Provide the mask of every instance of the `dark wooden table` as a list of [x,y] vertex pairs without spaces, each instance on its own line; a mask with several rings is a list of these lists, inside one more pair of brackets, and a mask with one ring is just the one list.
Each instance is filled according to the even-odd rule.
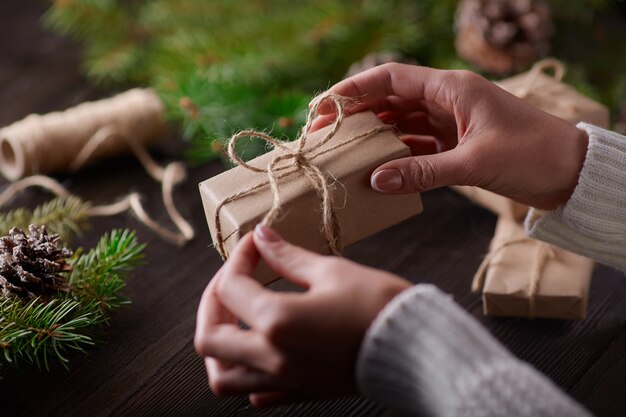
[[[208,388],[202,362],[196,357],[192,345],[196,308],[201,292],[222,261],[211,247],[196,183],[222,171],[219,162],[190,170],[190,180],[175,193],[184,214],[191,218],[199,236],[182,249],[159,240],[129,215],[93,220],[92,229],[79,243],[90,248],[102,233],[114,227],[137,228],[140,239],[148,244],[146,266],[136,270],[125,291],[133,303],[115,315],[104,344],[89,351],[89,355],[71,355],[71,371],[55,365],[48,373],[27,366],[3,368],[0,383],[0,416],[138,416],[175,415],[188,416],[275,415],[308,416],[395,416],[399,414],[362,398],[310,403],[261,411],[251,408],[243,397],[215,398]],[[483,318],[479,297],[469,292],[470,281],[494,232],[495,217],[446,189],[424,194],[424,214],[355,245],[346,252],[351,259],[396,273],[415,282],[432,282],[450,294],[516,355],[534,366],[599,416],[626,416],[626,281],[622,273],[598,265],[592,283],[588,319],[577,322]],[[111,93],[88,85],[78,73],[79,47],[42,30],[38,20],[45,7],[44,2],[17,0],[0,1],[0,125],[5,125],[32,112],[49,112]],[[117,159],[60,179],[76,194],[96,202],[108,202],[131,190],[141,191],[157,219],[167,221],[157,187],[133,159]],[[14,204],[31,206],[49,197],[39,192],[27,191]],[[165,159],[177,157],[181,149],[179,138],[173,133],[163,154]],[[284,288],[283,282],[273,286]]]

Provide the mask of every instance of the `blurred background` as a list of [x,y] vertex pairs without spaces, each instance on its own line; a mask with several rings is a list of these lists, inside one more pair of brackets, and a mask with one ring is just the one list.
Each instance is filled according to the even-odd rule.
[[[349,74],[389,61],[414,63],[441,68],[464,68],[473,70],[495,80],[526,70],[536,61],[549,55],[564,61],[567,68],[566,83],[611,108],[612,128],[626,132],[626,2],[619,0],[304,0],[56,0],[44,3],[49,7],[41,19],[41,25],[80,43],[82,49],[81,68],[87,78],[107,91],[113,92],[136,86],[153,87],[164,101],[168,118],[178,126],[188,144],[186,157],[196,164],[221,157],[223,141],[235,131],[247,128],[271,130],[275,136],[293,137],[304,120],[306,105],[312,97]],[[264,144],[251,141],[242,145],[241,151],[248,159],[264,151]]]

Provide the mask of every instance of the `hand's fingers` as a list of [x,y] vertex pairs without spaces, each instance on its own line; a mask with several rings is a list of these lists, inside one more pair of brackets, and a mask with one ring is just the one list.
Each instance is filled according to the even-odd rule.
[[289,388],[286,383],[267,373],[263,372],[243,366],[236,366],[228,369],[213,372],[210,381],[210,385],[213,391],[218,395],[228,395],[247,394]]
[[238,243],[229,257],[223,268],[224,270],[224,275],[230,275],[234,273],[253,276],[255,270],[259,260],[259,254],[254,244],[252,237],[252,233],[247,233]]
[[320,129],[329,125],[334,122],[336,118],[336,114],[332,112],[332,114],[321,115],[316,117],[314,120],[310,129],[310,133],[312,133]]
[[386,97],[373,100],[358,101],[349,107],[349,113],[351,114],[366,110],[372,111],[377,114],[388,111],[399,112],[423,111],[427,109],[422,105],[420,100],[410,100],[406,98],[395,96],[390,96]]
[[[353,98],[363,102],[380,100],[392,96],[396,96],[414,101],[425,99],[432,100],[438,100],[437,93],[443,82],[443,71],[417,66],[394,64],[382,65],[356,75],[340,82],[331,88],[328,92]],[[329,103],[322,103],[317,112],[322,115],[335,112],[333,108]],[[442,105],[444,101],[437,103]]]
[[274,297],[273,292],[266,289],[253,278],[254,271],[259,259],[259,254],[250,233],[242,238],[226,263],[224,270],[224,276],[219,280],[216,290],[220,301],[227,309],[253,328],[258,326],[268,305],[272,304]]
[[377,168],[371,176],[371,185],[374,190],[385,193],[406,193],[421,192],[449,185],[465,185],[467,178],[467,173],[464,167],[465,161],[458,147],[449,151],[431,155],[403,158],[388,162]]
[[224,268],[222,267],[211,280],[209,284],[203,293],[197,312],[196,329],[194,339],[194,345],[199,355],[201,351],[201,341],[206,333],[210,333],[212,326],[221,323],[236,323],[236,319],[219,301],[216,296],[215,289],[217,283],[222,276]]
[[387,116],[389,120],[387,124],[393,124],[397,130],[405,134],[410,134],[436,136],[436,135],[440,134],[435,127],[432,126],[428,114],[424,112],[419,111],[417,112],[392,112]]
[[258,408],[271,407],[275,406],[291,404],[297,402],[303,401],[305,399],[301,396],[287,391],[272,391],[270,392],[262,392],[254,393],[249,395],[249,400],[252,405]]
[[285,278],[303,287],[308,288],[314,283],[324,278],[317,273],[317,267],[320,261],[325,260],[322,256],[306,250],[300,247],[291,244],[282,239],[275,231],[266,226],[257,225],[254,234],[254,240],[261,255],[270,268]]
[[270,372],[275,369],[280,361],[280,356],[276,349],[270,344],[264,336],[252,330],[243,330],[235,325],[222,324],[213,326],[210,333],[202,334],[197,337],[197,344],[196,348],[201,356],[207,356],[216,359],[220,362],[246,366],[263,371]]
[[410,148],[412,156],[417,156],[433,154],[437,153],[439,150],[439,145],[437,139],[431,136],[411,135],[402,135],[401,140]]
[[204,357],[205,365],[209,379],[213,373],[225,371],[239,365],[228,362],[221,361],[214,358],[208,357]]
[[[392,111],[385,111],[377,113],[377,117],[385,124],[393,125],[395,129],[403,134],[436,137],[443,133],[447,133],[436,127],[432,126],[428,114],[422,111],[410,112],[411,113]],[[329,125],[336,119],[335,113],[317,117],[314,121],[311,130],[313,132]]]

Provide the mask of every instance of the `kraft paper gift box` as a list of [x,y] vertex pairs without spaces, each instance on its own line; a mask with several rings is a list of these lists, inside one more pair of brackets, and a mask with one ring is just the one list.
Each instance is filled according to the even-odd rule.
[[[607,107],[578,92],[575,88],[561,82],[565,72],[564,64],[557,60],[549,58],[536,63],[530,71],[496,82],[499,86],[544,111],[573,123],[587,122],[606,129],[609,125],[609,111]],[[549,69],[554,70],[554,76],[549,76],[543,72]]]
[[497,224],[495,234],[490,246],[490,251],[476,274],[472,288],[475,292],[482,288],[483,308],[485,315],[513,317],[566,319],[582,319],[586,317],[590,279],[594,264],[592,260],[537,240],[527,237],[523,225],[505,218],[500,218]]
[[[421,199],[418,194],[396,195],[383,195],[372,190],[370,184],[371,173],[380,165],[394,159],[410,156],[410,150],[390,129],[353,141],[324,153],[324,149],[329,149],[354,137],[385,125],[371,112],[363,112],[345,118],[335,136],[320,148],[322,153],[309,161],[329,177],[332,183],[337,218],[343,244],[348,245],[378,232],[420,213],[422,209]],[[226,256],[241,238],[259,223],[272,206],[273,195],[267,183],[267,173],[252,172],[241,165],[202,182],[199,186],[206,215],[214,244],[218,246],[216,214],[220,220]],[[279,194],[283,203],[280,215],[272,227],[288,241],[313,251],[324,254],[329,253],[328,242],[321,231],[322,214],[320,208],[320,199],[306,176],[297,172],[279,179]],[[284,151],[275,149],[247,163],[254,167],[266,167],[271,160]],[[329,130],[330,126],[308,135],[305,148],[316,145]],[[243,190],[256,186],[261,185],[259,189],[227,203],[216,213],[216,207],[224,200]],[[265,268],[260,268],[257,272],[257,280],[266,283],[277,277]],[[297,141],[288,145],[293,148]]]

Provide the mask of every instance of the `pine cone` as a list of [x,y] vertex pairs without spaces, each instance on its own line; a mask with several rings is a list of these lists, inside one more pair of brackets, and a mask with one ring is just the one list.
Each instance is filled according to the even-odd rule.
[[22,230],[15,228],[11,229],[8,235],[0,237],[0,292],[5,296],[15,296],[25,301],[39,297],[45,301],[60,291],[68,292],[68,285],[66,279],[61,274],[71,271],[71,267],[65,260],[73,254],[71,250],[61,246],[58,234],[48,234],[45,226],[38,227],[30,224],[28,237]]
[[548,54],[550,47],[549,39],[554,30],[548,4],[543,0],[462,0],[457,11],[456,26],[457,34],[455,46],[459,55],[481,69],[496,75],[504,75],[524,69],[525,67]]

